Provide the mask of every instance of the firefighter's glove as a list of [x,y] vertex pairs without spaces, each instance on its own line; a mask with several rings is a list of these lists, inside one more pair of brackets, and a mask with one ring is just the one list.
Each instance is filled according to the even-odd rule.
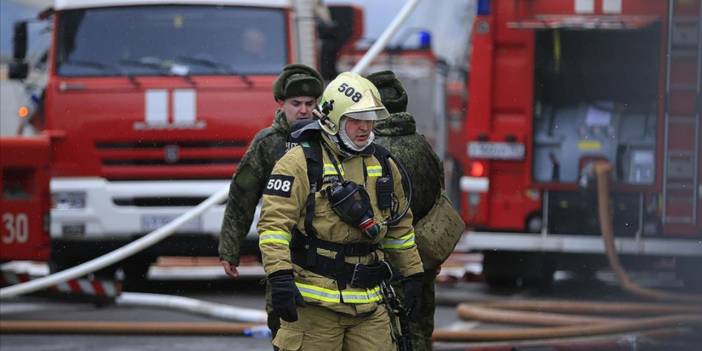
[[421,305],[422,287],[423,273],[417,273],[404,279],[403,285],[404,301],[404,306],[411,319],[416,320],[421,317]]
[[283,321],[292,322],[297,321],[298,317],[296,309],[297,306],[304,306],[304,302],[302,297],[294,282],[292,271],[288,270],[282,270],[273,273],[268,276],[268,281],[271,286],[272,306],[276,314],[278,314]]

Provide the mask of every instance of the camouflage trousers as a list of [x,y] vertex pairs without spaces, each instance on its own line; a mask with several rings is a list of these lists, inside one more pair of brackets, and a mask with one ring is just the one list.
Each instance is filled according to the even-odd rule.
[[[434,328],[435,298],[435,282],[438,270],[428,270],[424,272],[422,288],[421,304],[420,309],[421,309],[420,318],[411,322],[410,325],[412,333],[412,344],[414,351],[432,351],[432,336]],[[393,287],[398,295],[403,299],[403,293],[402,286],[399,282],[395,282]]]

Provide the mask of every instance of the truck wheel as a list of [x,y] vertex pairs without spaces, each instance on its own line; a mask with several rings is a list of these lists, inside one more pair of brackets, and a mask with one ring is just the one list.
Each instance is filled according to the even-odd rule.
[[[85,262],[80,260],[69,258],[65,258],[51,257],[48,263],[49,271],[51,274],[59,272],[73,267]],[[117,265],[112,265],[94,272],[93,274],[96,278],[103,279],[111,280],[115,279],[115,274],[117,269]]]
[[51,257],[48,262],[49,273],[51,274],[59,272],[69,268],[73,266],[75,266],[75,264],[71,264],[68,262],[66,260],[54,257]]
[[518,264],[518,259],[516,254],[511,252],[491,251],[483,252],[482,272],[485,282],[492,288],[512,288],[520,286],[522,282]]
[[545,288],[550,286],[553,282],[556,267],[555,263],[543,254],[519,252],[490,251],[483,253],[483,275],[486,282],[492,287],[517,287],[524,286],[540,288]]
[[692,290],[697,291],[702,291],[702,276],[699,272],[699,267],[702,267],[702,260],[698,259],[688,258],[678,258],[676,264],[676,273],[678,277],[683,281],[686,287]]
[[541,289],[550,287],[553,283],[556,266],[554,262],[543,255],[539,254],[533,254],[524,258],[524,263],[522,266],[525,270],[522,275],[525,286],[533,287]]
[[140,287],[146,284],[148,280],[147,277],[149,268],[154,261],[155,263],[155,258],[147,257],[133,257],[122,262],[121,266],[125,276],[125,281],[124,283],[125,287]]

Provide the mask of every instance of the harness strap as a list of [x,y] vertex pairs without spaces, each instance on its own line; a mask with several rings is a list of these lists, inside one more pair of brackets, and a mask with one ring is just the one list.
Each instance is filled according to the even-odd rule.
[[[321,176],[323,169],[323,164],[321,145],[317,142],[308,142],[301,143],[307,164],[307,173],[310,185],[310,191],[307,197],[306,204],[306,215],[304,220],[305,230],[311,238],[317,238],[318,236],[313,224],[315,204],[315,195],[321,184]],[[313,240],[308,243],[308,249],[307,261],[310,266],[315,266],[317,242]]]
[[302,250],[294,250],[290,252],[292,262],[307,270],[319,275],[336,280],[339,290],[344,290],[348,284],[355,288],[362,288],[369,289],[379,285],[383,281],[392,279],[392,271],[389,265],[384,261],[368,265],[358,264],[352,264],[344,262],[339,263],[338,255],[334,258],[318,255],[316,260],[315,265],[311,266],[306,263],[307,257],[306,253]]
[[354,265],[350,264],[345,264],[341,267],[337,267],[337,263],[335,258],[330,258],[319,254],[314,265],[308,265],[307,254],[304,250],[291,250],[291,261],[301,267],[314,273],[338,281],[350,281],[353,274]]
[[388,159],[390,156],[389,150],[382,146],[378,144],[374,144],[374,153],[373,151],[374,156],[380,163],[382,168],[382,172],[383,176],[388,176],[392,178],[392,173],[389,166]]
[[292,239],[290,245],[291,249],[306,250],[312,245],[309,244],[314,243],[315,248],[320,248],[336,252],[343,252],[345,256],[366,256],[373,253],[380,248],[380,244],[354,243],[344,243],[346,244],[332,242],[307,236],[295,228],[293,231]]

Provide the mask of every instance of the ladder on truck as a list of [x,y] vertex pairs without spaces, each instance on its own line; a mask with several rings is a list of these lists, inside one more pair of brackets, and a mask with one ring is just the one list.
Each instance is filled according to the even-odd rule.
[[702,97],[700,90],[701,79],[702,37],[702,7],[700,0],[670,0],[668,12],[668,34],[666,72],[666,94],[663,185],[663,195],[664,201],[662,209],[664,232],[674,234],[694,234],[702,228],[700,203],[701,199],[700,178],[701,169],[700,158],[702,144],[700,140]]

